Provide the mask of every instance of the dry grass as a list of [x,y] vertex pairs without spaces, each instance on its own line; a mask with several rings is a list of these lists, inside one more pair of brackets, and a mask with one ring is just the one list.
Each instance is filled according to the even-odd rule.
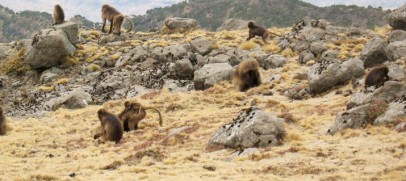
[[24,55],[25,51],[26,50],[22,49],[15,53],[14,53],[6,58],[6,60],[0,62],[2,62],[0,65],[0,74],[6,74],[4,75],[12,74],[19,75],[24,73],[30,70],[30,67],[26,64],[24,62]]
[[240,49],[245,50],[252,50],[258,46],[258,44],[257,44],[252,41],[246,41],[248,42],[243,42],[239,47]]

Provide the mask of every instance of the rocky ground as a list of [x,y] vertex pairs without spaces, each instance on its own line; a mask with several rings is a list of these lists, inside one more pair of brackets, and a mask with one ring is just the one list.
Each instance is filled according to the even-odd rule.
[[[405,132],[397,131],[395,127],[405,121],[405,69],[404,48],[406,36],[403,30],[394,30],[389,26],[371,30],[337,27],[324,20],[305,19],[290,29],[268,29],[277,35],[266,45],[259,38],[246,42],[247,30],[213,32],[195,30],[184,33],[124,33],[120,36],[108,36],[96,30],[80,30],[77,42],[71,38],[75,33],[66,26],[58,30],[48,30],[32,40],[24,40],[0,45],[1,53],[0,101],[8,119],[9,130],[6,136],[1,136],[0,165],[1,179],[43,180],[97,179],[144,180],[303,180],[406,180]],[[239,111],[253,105],[283,120],[285,135],[281,144],[256,148],[237,147],[229,148],[208,146],[208,142],[220,127],[233,121]],[[92,138],[100,125],[96,113],[98,109],[105,108],[117,114],[121,111],[125,100],[136,100],[146,105],[155,106],[163,112],[164,126],[158,127],[157,115],[151,111],[142,123],[139,130],[126,133],[119,144],[101,142]],[[238,92],[230,82],[235,66],[245,59],[256,59],[260,65],[263,84],[246,92]],[[371,67],[383,64],[388,66],[390,81],[380,88],[364,91],[364,77]],[[344,110],[352,117],[355,109],[362,109],[369,117],[377,104],[370,101],[378,97],[385,99],[384,109],[371,120],[361,120],[366,124],[341,124]],[[55,59],[52,52],[41,52],[40,45],[55,42],[61,56]],[[336,135],[327,134],[327,130],[335,128]],[[44,41],[51,36],[61,41]],[[382,124],[372,124],[374,120],[381,120]],[[36,55],[49,56],[41,59]],[[355,122],[359,119],[348,119]]]

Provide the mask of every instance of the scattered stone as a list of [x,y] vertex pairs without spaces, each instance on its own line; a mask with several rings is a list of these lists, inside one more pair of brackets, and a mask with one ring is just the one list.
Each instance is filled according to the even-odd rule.
[[216,169],[216,167],[211,165],[204,165],[203,168],[209,171],[215,171]]
[[406,31],[400,30],[395,30],[391,32],[388,37],[388,41],[389,43],[393,42],[406,40]]
[[386,41],[383,38],[379,37],[375,37],[369,41],[365,46],[361,53],[360,57],[364,62],[364,66],[365,68],[369,68],[387,61],[388,57],[387,59],[386,49],[388,45]]
[[230,64],[226,63],[216,63],[212,64],[207,64],[205,65],[200,69],[194,72],[194,86],[196,90],[204,90],[211,87],[212,86],[217,83],[224,80],[231,80],[234,71]]
[[214,49],[213,44],[212,42],[203,38],[201,38],[199,39],[194,40],[190,43],[192,47],[192,48],[198,52],[199,54],[203,55],[203,56],[208,54],[209,53]]
[[280,55],[272,55],[270,56],[264,60],[265,61],[261,63],[265,70],[269,69],[270,68],[277,68],[281,67],[287,63],[288,59]]
[[83,108],[87,106],[92,100],[91,95],[83,90],[79,88],[72,91],[68,92],[64,94],[59,97],[52,99],[46,102],[45,103],[44,105],[47,110],[51,110],[54,111],[61,107],[62,105],[69,109],[74,109]]
[[404,41],[396,41],[391,43],[387,46],[386,53],[388,57],[391,61],[395,61],[403,57],[406,57],[406,40],[402,40]]
[[182,77],[182,79],[188,79],[192,78],[194,73],[194,69],[192,64],[190,60],[186,59],[184,59],[176,61],[174,69],[177,76]]
[[227,20],[216,30],[218,31],[228,30],[226,31],[234,30],[241,30],[248,29],[248,21],[239,19],[234,19],[232,18]]

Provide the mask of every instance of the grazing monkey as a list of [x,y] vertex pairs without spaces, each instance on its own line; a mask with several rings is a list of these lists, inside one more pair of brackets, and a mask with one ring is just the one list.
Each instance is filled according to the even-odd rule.
[[250,22],[248,23],[249,33],[249,37],[247,38],[247,42],[248,41],[256,36],[261,36],[263,41],[267,44],[268,43],[266,39],[270,37],[268,36],[272,35],[270,34],[277,35],[273,33],[262,27],[256,25],[252,22]]
[[371,70],[367,75],[365,79],[365,89],[371,86],[375,86],[377,88],[383,86],[385,82],[389,80],[389,78],[388,74],[389,70],[388,67],[384,66],[385,67],[378,67]]
[[58,3],[57,5],[55,5],[53,14],[53,18],[54,22],[53,25],[56,25],[64,23],[64,12],[62,8]]
[[5,135],[6,133],[6,122],[4,114],[2,109],[0,106],[0,136]]
[[102,19],[103,23],[101,32],[105,32],[106,19],[110,21],[110,27],[109,34],[112,33],[113,27],[114,29],[114,30],[113,34],[120,35],[121,33],[121,27],[124,21],[124,19],[127,19],[130,23],[131,24],[129,29],[126,31],[129,32],[132,30],[133,26],[133,24],[131,20],[123,15],[117,10],[111,6],[106,4],[102,6]]
[[103,132],[94,135],[94,139],[98,139],[101,135],[105,140],[111,141],[115,141],[117,143],[120,141],[123,135],[123,128],[118,117],[115,115],[106,111],[105,109],[100,109],[98,112],[98,117],[101,123],[102,131]]
[[253,87],[259,86],[261,83],[261,78],[259,72],[259,66],[256,60],[248,60],[241,62],[238,66],[234,74],[233,81],[234,79],[234,83],[238,88],[238,90],[243,91],[245,91]]
[[120,113],[119,117],[122,122],[123,127],[125,131],[129,131],[138,129],[138,124],[141,120],[145,118],[146,114],[146,110],[152,109],[156,111],[158,113],[159,117],[159,123],[161,127],[162,125],[162,116],[160,112],[157,108],[151,107],[145,107],[143,106],[139,103],[131,103],[127,100],[125,103],[125,109]]

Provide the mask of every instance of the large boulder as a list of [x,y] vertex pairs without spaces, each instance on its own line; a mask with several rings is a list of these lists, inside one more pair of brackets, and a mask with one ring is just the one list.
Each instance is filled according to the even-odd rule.
[[383,38],[379,37],[375,37],[369,41],[365,46],[361,53],[360,57],[364,62],[364,67],[367,68],[380,64],[388,60],[386,52],[386,49],[388,45],[386,41]]
[[388,37],[388,41],[389,43],[397,41],[401,41],[406,40],[406,31],[400,30],[395,30],[391,32]]
[[387,124],[396,123],[397,119],[404,118],[406,118],[406,95],[405,93],[405,97],[399,99],[392,102],[388,105],[388,107],[384,113],[374,120],[374,125],[382,125]]
[[68,21],[61,24],[55,25],[53,27],[58,30],[59,29],[66,33],[67,36],[70,42],[74,45],[78,43],[79,41],[79,36],[78,38],[79,30],[78,26],[75,22],[69,21]]
[[387,53],[388,57],[391,61],[395,61],[403,57],[406,57],[406,40],[402,40],[404,41],[397,41],[390,43],[386,50],[386,55]]
[[178,31],[182,32],[183,31],[188,31],[197,28],[198,25],[196,20],[195,19],[183,18],[176,17],[172,18],[169,18],[165,19],[163,24],[163,28],[168,30],[172,32]]
[[248,21],[239,19],[228,19],[216,30],[218,31],[228,30],[226,31],[234,30],[243,30],[248,28]]
[[24,62],[31,66],[33,68],[49,68],[58,65],[62,62],[63,57],[75,53],[76,49],[71,43],[68,38],[66,34],[63,30],[44,29],[38,34],[34,36],[32,43],[32,48],[27,54],[25,58]]
[[327,50],[327,48],[324,44],[323,42],[313,42],[310,46],[310,50],[316,57],[321,56],[322,53]]
[[194,86],[196,90],[203,90],[209,88],[215,84],[221,81],[226,80],[231,80],[234,71],[230,64],[226,63],[215,63],[211,64],[207,64],[205,65],[200,69],[194,72]]
[[183,46],[177,45],[171,45],[173,46],[168,46],[164,47],[162,51],[162,55],[166,57],[167,59],[171,59],[175,60],[183,58],[186,55],[187,51]]
[[325,91],[331,88],[336,85],[344,83],[352,79],[353,78],[357,78],[363,76],[364,72],[363,62],[358,59],[351,59],[346,61],[341,64],[337,62],[332,62],[322,61],[321,63],[317,63],[311,67],[308,73],[308,78],[310,91],[317,94]]
[[388,18],[389,24],[395,29],[397,29],[406,30],[406,4],[403,5],[403,6],[397,9],[390,14]]
[[208,40],[203,38],[199,38],[199,39],[194,40],[190,43],[193,49],[203,56],[208,54],[209,53],[214,49],[213,44],[214,43]]
[[194,68],[190,60],[188,59],[180,59],[182,60],[178,60],[175,62],[175,66],[174,68],[176,75],[182,78],[183,79],[188,79],[192,77],[193,77],[194,72]]
[[252,107],[247,109],[241,110],[236,118],[232,122],[221,127],[217,132],[213,134],[212,138],[208,141],[208,147],[223,146],[229,148],[246,148],[257,147],[276,146],[281,144],[285,135],[285,132],[283,124],[285,119],[279,118],[274,114],[265,112],[255,107]]
[[328,133],[333,135],[334,134],[339,131],[341,131],[348,128],[359,128],[366,125],[370,122],[368,114],[369,105],[362,105],[364,106],[357,107],[344,112],[339,114],[336,118],[335,122],[334,123],[327,131]]
[[74,90],[66,93],[60,96],[61,97],[54,98],[46,102],[44,106],[46,110],[50,110],[54,111],[63,106],[66,108],[71,109],[85,108],[92,100],[91,95],[83,90],[81,89],[76,89]]

